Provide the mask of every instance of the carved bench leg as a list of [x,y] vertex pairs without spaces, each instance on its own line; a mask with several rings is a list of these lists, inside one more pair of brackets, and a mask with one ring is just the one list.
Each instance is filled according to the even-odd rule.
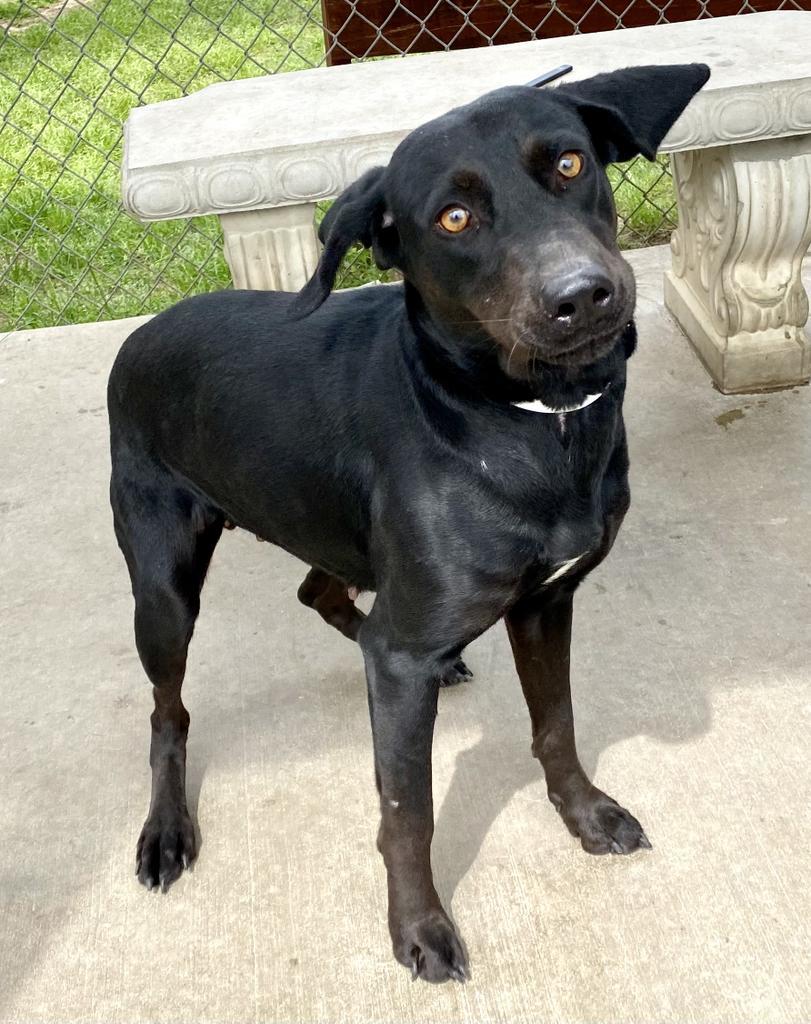
[[315,204],[305,203],[300,205],[220,215],[220,220],[223,228],[225,257],[230,269],[235,288],[270,290],[296,291],[304,285],[315,269],[319,256],[319,245],[314,225]]
[[732,393],[792,385],[808,380],[811,369],[811,345],[804,329],[810,306],[801,279],[801,263],[811,243],[811,137],[795,137],[674,154],[671,158],[678,199],[679,226],[672,239],[673,266],[665,276],[665,301],[722,392]]

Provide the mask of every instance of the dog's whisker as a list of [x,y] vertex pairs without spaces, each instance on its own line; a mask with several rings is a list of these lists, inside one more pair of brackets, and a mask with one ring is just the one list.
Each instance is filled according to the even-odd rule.
[[520,336],[514,343],[511,349],[508,357],[506,370],[509,375],[509,373],[511,360],[516,348],[520,342]]
[[457,320],[452,320],[446,321],[450,324],[456,325],[473,324],[509,323],[513,322],[513,317],[505,317],[503,318],[495,318],[481,319],[477,318]]

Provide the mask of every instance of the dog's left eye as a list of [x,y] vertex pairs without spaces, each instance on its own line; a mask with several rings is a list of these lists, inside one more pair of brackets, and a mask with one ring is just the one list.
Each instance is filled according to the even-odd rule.
[[459,233],[463,231],[471,224],[472,218],[470,211],[460,206],[451,206],[442,211],[437,218],[437,224],[445,231],[451,233]]
[[562,154],[558,160],[557,167],[558,172],[564,177],[568,179],[572,179],[578,176],[582,172],[584,164],[583,157],[578,153],[573,151],[569,151]]

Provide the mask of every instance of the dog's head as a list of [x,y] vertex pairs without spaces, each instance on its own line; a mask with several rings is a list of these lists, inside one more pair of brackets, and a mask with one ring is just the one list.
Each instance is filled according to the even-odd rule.
[[330,292],[343,254],[356,240],[371,248],[380,268],[397,267],[417,292],[429,315],[446,324],[483,332],[498,344],[509,373],[524,377],[533,358],[552,364],[587,365],[608,351],[633,314],[635,292],[632,271],[620,254],[616,240],[616,214],[605,165],[641,154],[652,160],[662,139],[710,74],[705,64],[631,68],[553,89],[508,86],[416,129],[400,144],[387,167],[371,169],[339,197],[320,226],[324,250],[316,273],[299,295],[295,312],[304,316],[319,306]]

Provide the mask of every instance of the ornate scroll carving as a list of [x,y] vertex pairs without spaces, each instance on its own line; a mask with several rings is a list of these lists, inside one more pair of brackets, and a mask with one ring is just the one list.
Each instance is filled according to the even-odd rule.
[[811,84],[806,78],[795,81],[766,83],[754,83],[750,86],[711,91],[699,95],[690,105],[668,134],[662,146],[664,152],[674,152],[723,144],[782,137],[811,131]]
[[796,383],[808,378],[811,367],[809,342],[804,330],[810,306],[800,276],[802,260],[811,244],[811,139],[791,138],[675,154],[672,158],[681,221],[672,239],[673,269],[666,277],[666,303],[687,333],[723,391],[741,391]]
[[179,161],[156,168],[123,169],[123,205],[128,212],[138,219],[145,221],[252,210],[310,203],[336,196],[371,166],[386,164],[397,144],[408,132],[404,130],[376,138],[315,145],[309,150],[282,150],[201,161]]

